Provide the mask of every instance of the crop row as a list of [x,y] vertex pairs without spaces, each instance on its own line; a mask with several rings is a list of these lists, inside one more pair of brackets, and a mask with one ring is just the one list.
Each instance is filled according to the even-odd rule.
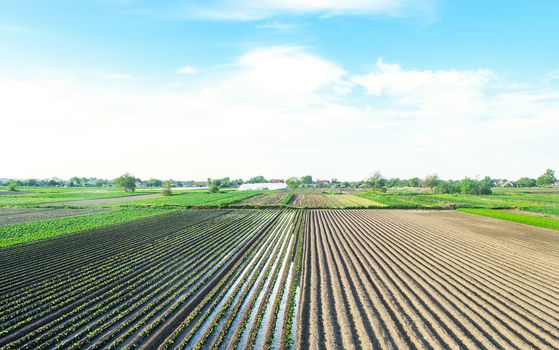
[[285,211],[269,231],[264,239],[257,245],[223,277],[197,306],[195,310],[164,340],[163,347],[171,349],[227,348],[277,348],[291,346],[290,338],[283,335],[287,330],[286,324],[294,324],[294,308],[288,307],[295,297],[290,288],[298,275],[295,262],[300,251],[297,247],[302,243],[302,214],[294,211]]
[[[29,277],[26,284],[10,291],[2,302],[0,311],[3,337],[0,341],[0,345],[8,348],[25,347],[40,348],[55,347],[66,348],[99,347],[108,348],[135,344],[151,333],[164,326],[184,305],[188,304],[192,296],[226,265],[230,258],[276,218],[278,212],[268,211],[259,213],[248,211],[234,211],[216,216],[211,212],[207,221],[200,220],[192,225],[183,219],[182,228],[178,230],[172,224],[160,237],[153,232],[158,226],[139,227],[138,231],[129,231],[124,237],[136,237],[130,241],[121,237],[128,249],[106,256],[97,263],[84,257],[95,254],[96,250],[84,255],[68,254],[68,263],[60,263],[65,254],[61,251],[57,259],[49,260],[60,274],[53,275],[45,271],[34,272],[29,264],[20,268],[20,272],[26,271],[36,279]],[[115,245],[110,236],[100,235],[112,242],[105,247],[110,250]],[[13,257],[17,252],[11,250],[4,253]],[[87,241],[91,236],[75,237]],[[78,265],[83,260],[90,263]],[[69,241],[69,247],[75,246]],[[98,243],[97,248],[104,246]],[[144,235],[150,239],[142,239]]]
[[302,280],[301,319],[299,326],[298,348],[526,348],[555,349],[559,338],[559,305],[557,298],[559,287],[557,238],[550,232],[479,219],[453,212],[360,211],[312,211],[308,213],[305,237],[305,272]]

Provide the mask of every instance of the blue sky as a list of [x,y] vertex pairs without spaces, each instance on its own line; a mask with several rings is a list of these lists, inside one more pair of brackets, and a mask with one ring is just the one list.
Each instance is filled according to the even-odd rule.
[[[202,178],[223,176],[248,177],[258,174],[273,177],[311,174],[316,177],[362,179],[375,169],[394,177],[422,176],[435,172],[444,177],[488,175],[502,177],[536,176],[547,168],[557,168],[559,121],[559,3],[541,0],[536,5],[518,1],[313,0],[165,1],[116,0],[52,1],[0,1],[0,103],[0,120],[4,126],[20,131],[0,139],[0,147],[10,149],[27,135],[25,143],[1,171],[4,177],[90,176],[113,177],[126,170],[142,177]],[[49,156],[36,157],[39,148]]]

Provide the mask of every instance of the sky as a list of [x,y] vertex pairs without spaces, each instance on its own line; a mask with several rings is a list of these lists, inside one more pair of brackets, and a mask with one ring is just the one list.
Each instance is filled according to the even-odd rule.
[[532,2],[521,1],[379,0],[179,0],[159,1],[137,0],[51,0],[37,1],[1,0],[0,11],[0,178],[95,177],[112,179],[127,171],[141,178],[205,179],[209,177],[249,178],[260,174],[270,178],[310,175],[319,179],[361,180],[377,170],[387,177],[422,177],[436,172],[442,178],[489,176],[514,180],[523,176],[536,177],[549,168],[559,170],[559,3],[555,0]]

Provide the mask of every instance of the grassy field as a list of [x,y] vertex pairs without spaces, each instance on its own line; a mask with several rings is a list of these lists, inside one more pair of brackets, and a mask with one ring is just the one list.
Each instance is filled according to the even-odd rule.
[[441,209],[464,208],[507,209],[515,209],[552,215],[559,215],[559,189],[495,189],[493,195],[481,196],[454,194],[430,194],[401,190],[393,190],[386,193],[366,191],[359,194],[361,197],[384,204],[387,208],[418,209]]
[[159,207],[182,207],[186,208],[197,207],[222,207],[244,200],[262,193],[262,191],[245,191],[241,192],[237,191],[232,191],[215,193],[201,192],[198,191],[194,192],[181,193],[163,197],[116,204],[116,206],[125,207],[136,207],[140,206]]
[[547,228],[559,231],[559,219],[549,217],[545,217],[515,213],[506,212],[497,210],[487,209],[460,208],[456,210],[461,212],[489,217],[497,219],[505,220],[544,228]]
[[150,193],[139,191],[132,193],[128,193],[116,188],[21,188],[18,194],[0,195],[0,207],[32,207],[47,203],[51,203],[84,200],[120,197],[140,195]]
[[110,212],[41,220],[14,224],[0,227],[0,247],[4,247],[48,238],[98,228],[109,226],[137,219],[166,213],[173,210],[163,208],[121,208]]

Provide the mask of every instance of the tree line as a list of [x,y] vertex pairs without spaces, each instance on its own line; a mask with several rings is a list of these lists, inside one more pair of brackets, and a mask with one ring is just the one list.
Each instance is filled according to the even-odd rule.
[[[542,175],[536,178],[523,177],[515,181],[510,181],[506,179],[495,179],[488,176],[480,179],[465,178],[461,180],[442,180],[435,174],[429,175],[424,178],[412,178],[408,179],[392,178],[386,178],[378,171],[373,172],[367,179],[360,181],[339,181],[335,178],[330,180],[316,180],[310,175],[299,177],[291,177],[284,181],[290,189],[310,187],[323,188],[368,188],[374,191],[385,191],[389,188],[411,187],[415,188],[422,187],[430,189],[432,192],[445,194],[456,193],[482,195],[492,193],[492,188],[497,186],[506,187],[525,187],[550,186],[556,184],[558,180],[553,170],[547,169]],[[162,180],[153,178],[144,181],[127,172],[113,180],[79,177],[73,177],[68,180],[64,180],[57,178],[16,180],[18,179],[0,179],[0,185],[7,186],[9,191],[15,191],[19,187],[119,187],[128,192],[132,192],[138,187],[162,188],[162,194],[171,194],[171,187],[209,187],[210,192],[219,192],[221,188],[237,187],[245,183],[266,183],[271,181],[262,176],[255,176],[246,181],[239,179],[232,179],[228,177],[217,179],[208,178],[207,181],[188,181]]]

